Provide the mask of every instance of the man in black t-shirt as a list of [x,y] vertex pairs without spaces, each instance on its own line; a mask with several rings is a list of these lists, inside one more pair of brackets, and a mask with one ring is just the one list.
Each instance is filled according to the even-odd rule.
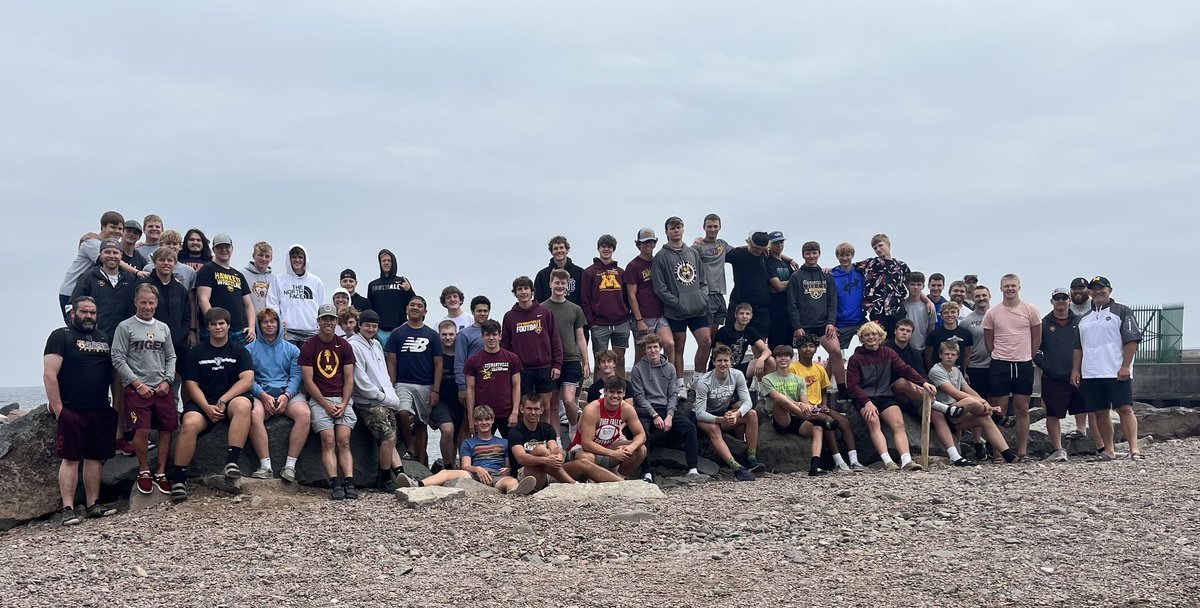
[[939,360],[938,351],[942,343],[949,341],[957,344],[960,352],[955,364],[966,375],[966,363],[969,358],[971,350],[975,347],[973,337],[970,331],[958,323],[961,309],[959,304],[953,301],[948,301],[942,305],[940,316],[944,326],[933,329],[926,338],[926,346],[924,356],[925,369],[929,371]]
[[229,312],[220,307],[212,307],[204,315],[210,337],[190,351],[184,369],[184,407],[176,445],[172,478],[171,501],[180,502],[187,499],[186,484],[187,470],[194,456],[197,437],[221,422],[228,421],[228,447],[224,472],[226,478],[235,479],[242,475],[237,463],[248,436],[253,404],[249,394],[254,382],[253,358],[245,347],[229,338]]
[[[249,283],[241,272],[230,265],[233,251],[232,239],[226,234],[218,234],[213,239],[213,260],[196,272],[196,295],[199,314],[205,314],[213,307],[224,308],[229,314],[229,337],[242,345],[255,340],[255,327],[252,321],[257,319],[257,313],[251,295]],[[202,342],[207,337],[203,329],[200,336]]]
[[768,256],[769,236],[766,232],[755,232],[747,238],[746,245],[734,248],[726,252],[725,262],[732,266],[734,286],[730,294],[729,311],[726,323],[732,325],[736,318],[735,305],[742,303],[750,303],[753,307],[753,325],[760,335],[764,336],[768,335],[770,326],[770,294],[769,275],[766,262]]
[[[57,420],[57,457],[61,459],[58,475],[62,503],[61,520],[62,525],[79,524],[83,517],[102,517],[117,512],[97,504],[104,461],[114,454],[117,414],[109,404],[108,395],[113,375],[108,336],[96,327],[97,309],[95,301],[90,297],[81,297],[72,301],[71,325],[56,330],[48,337],[44,352],[44,382],[49,410]],[[79,475],[79,462],[83,461],[83,480],[87,507],[83,515],[75,510],[74,501]]]
[[428,425],[432,429],[439,429],[441,434],[440,442],[442,468],[454,468],[455,457],[461,443],[460,432],[463,428],[465,409],[459,398],[455,376],[455,350],[458,332],[458,324],[452,319],[445,319],[438,324],[438,332],[442,347],[442,376],[435,380],[440,388],[438,401],[432,408]]
[[562,483],[577,483],[564,468],[564,455],[558,440],[558,434],[551,425],[541,420],[544,407],[538,394],[527,394],[522,397],[521,417],[518,424],[510,428],[507,439],[508,443],[508,460],[510,469],[516,472],[516,478],[532,477],[537,480],[535,490],[543,488],[549,483],[549,476]]
[[755,377],[759,378],[768,373],[774,371],[774,362],[764,336],[752,323],[754,315],[754,308],[751,304],[743,302],[735,306],[733,322],[721,327],[714,338],[714,345],[721,344],[728,346],[733,352],[733,368],[741,371],[748,381]]

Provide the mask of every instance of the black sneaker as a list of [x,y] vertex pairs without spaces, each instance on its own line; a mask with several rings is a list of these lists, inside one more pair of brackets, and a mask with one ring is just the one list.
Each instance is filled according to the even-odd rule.
[[72,507],[63,506],[60,511],[61,525],[65,526],[76,525],[82,522],[83,519],[77,510]]
[[187,500],[188,495],[185,483],[173,483],[171,487],[170,498],[173,503],[179,503]]
[[973,444],[975,456],[977,461],[981,461],[988,458],[989,451],[986,443],[981,441]]
[[952,464],[957,467],[970,467],[977,466],[976,462],[971,460],[964,457],[960,457],[959,459],[955,460]]
[[347,499],[358,499],[359,495],[354,484],[353,478],[346,478],[343,485],[344,493],[344,497]]
[[110,516],[117,513],[117,509],[104,506],[99,503],[98,503],[86,508],[86,514],[89,519],[100,518]]
[[818,468],[817,469],[813,469],[809,471],[809,476],[813,477],[826,475],[830,472],[824,469]]
[[754,481],[755,477],[747,467],[743,466],[736,470],[734,476],[736,481]]
[[746,468],[747,468],[752,472],[758,472],[766,469],[765,465],[755,458],[750,458],[747,462]]
[[331,493],[330,498],[333,500],[342,500],[346,498],[346,494],[344,485],[335,483],[331,489]]

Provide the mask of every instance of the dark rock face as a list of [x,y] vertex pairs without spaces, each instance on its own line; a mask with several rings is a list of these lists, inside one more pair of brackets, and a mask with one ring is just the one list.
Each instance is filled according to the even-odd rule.
[[57,474],[60,461],[56,456],[57,428],[56,421],[43,404],[25,416],[19,418],[8,424],[0,425],[0,529],[7,529],[22,522],[37,518],[57,510],[61,505],[58,489]]

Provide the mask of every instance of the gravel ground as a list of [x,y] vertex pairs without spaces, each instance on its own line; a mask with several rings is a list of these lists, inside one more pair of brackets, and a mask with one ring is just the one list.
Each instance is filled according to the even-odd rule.
[[517,606],[752,606],[777,605],[880,606],[1035,606],[1196,605],[1200,596],[1200,438],[1149,445],[1145,462],[1038,464],[812,478],[800,475],[765,475],[755,483],[718,482],[669,490],[667,501],[575,505],[524,498],[479,495],[417,511],[398,509],[393,497],[369,492],[356,502],[332,503],[316,492],[238,500],[202,489],[181,507],[159,506],[63,529],[56,521],[37,522],[0,534],[0,606],[282,605]]

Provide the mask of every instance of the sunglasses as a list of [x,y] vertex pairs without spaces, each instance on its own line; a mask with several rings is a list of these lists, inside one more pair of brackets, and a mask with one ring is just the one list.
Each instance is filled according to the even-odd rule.
[[1054,301],[1064,301],[1070,299],[1068,295],[1064,294],[1059,294],[1052,297],[1053,302]]

